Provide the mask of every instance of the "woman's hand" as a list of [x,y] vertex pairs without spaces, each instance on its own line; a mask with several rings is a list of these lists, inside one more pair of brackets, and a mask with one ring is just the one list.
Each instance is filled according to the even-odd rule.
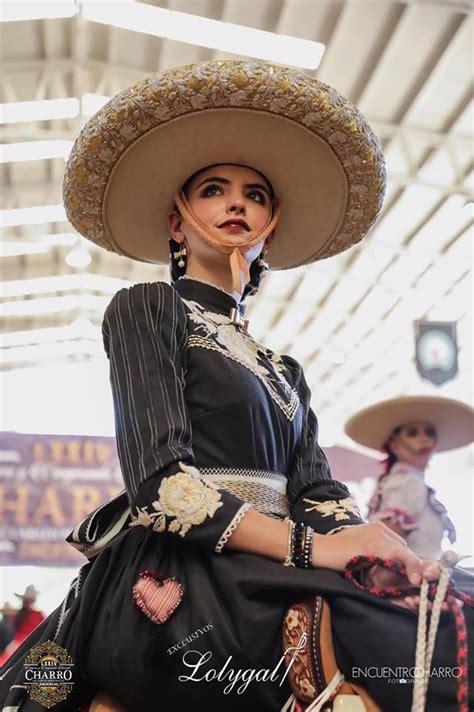
[[349,526],[331,536],[319,535],[314,534],[313,551],[313,566],[329,568],[342,572],[349,560],[356,556],[376,556],[383,559],[393,560],[405,567],[408,581],[411,585],[419,585],[427,569],[431,576],[434,572],[424,565],[422,560],[409,549],[405,540],[381,522],[376,521],[363,524]]
[[[423,566],[423,578],[430,582],[439,580],[441,569],[438,561],[425,559],[426,560],[422,560]],[[419,610],[420,598],[419,594],[412,596],[403,597],[403,603],[400,601],[393,601],[415,612]],[[449,609],[448,605],[445,601],[441,607],[441,611],[448,611]],[[432,610],[432,603],[429,601],[427,606],[428,610]],[[462,606],[462,600],[457,602]]]
[[[371,586],[383,589],[393,587],[402,589],[410,587],[410,583],[404,575],[385,568],[379,565],[376,565],[365,571],[363,582],[366,586]],[[422,576],[428,581],[435,581],[439,579],[440,573],[440,568],[438,562],[433,560],[422,560],[423,571]],[[420,597],[417,593],[411,595],[389,600],[393,603],[417,613],[419,608]],[[443,611],[449,610],[447,604],[443,602],[442,607]],[[432,606],[431,602],[428,602],[427,609],[431,610]]]

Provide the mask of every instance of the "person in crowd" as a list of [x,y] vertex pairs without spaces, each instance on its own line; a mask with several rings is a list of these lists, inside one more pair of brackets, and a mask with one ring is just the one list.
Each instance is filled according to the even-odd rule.
[[31,584],[25,588],[25,592],[21,594],[16,593],[15,595],[21,602],[21,609],[11,609],[10,614],[9,626],[11,626],[13,634],[9,642],[5,648],[0,658],[0,665],[3,665],[17,649],[42,622],[45,618],[44,613],[35,608],[38,592],[35,586]]
[[22,603],[21,607],[16,614],[14,621],[15,641],[20,644],[34,631],[37,626],[41,624],[45,617],[44,613],[35,608],[38,592],[35,586],[31,584],[26,587],[24,594],[14,594],[20,599]]

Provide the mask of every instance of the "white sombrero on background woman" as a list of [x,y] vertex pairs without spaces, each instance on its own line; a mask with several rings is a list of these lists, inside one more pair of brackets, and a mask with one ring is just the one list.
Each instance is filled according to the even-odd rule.
[[474,437],[474,412],[470,406],[459,401],[442,397],[432,396],[403,396],[376,403],[365,408],[353,415],[348,421],[345,427],[346,433],[355,441],[367,447],[378,450],[382,449],[388,437],[397,427],[409,422],[418,421],[428,422],[435,426],[437,434],[436,450],[440,452],[455,449],[466,445],[472,442]]

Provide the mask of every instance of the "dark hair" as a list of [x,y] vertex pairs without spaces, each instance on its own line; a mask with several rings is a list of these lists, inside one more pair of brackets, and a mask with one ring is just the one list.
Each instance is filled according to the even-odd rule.
[[385,460],[382,461],[383,468],[383,473],[379,479],[385,477],[390,471],[394,464],[398,461],[398,457],[394,454],[390,447],[390,441],[393,436],[397,435],[401,432],[402,426],[397,426],[392,432],[387,440],[382,447],[382,451],[386,453],[387,456]]
[[392,432],[384,444],[381,449],[387,455],[386,459],[382,461],[383,471],[381,475],[378,478],[374,492],[368,504],[368,517],[379,510],[381,500],[380,487],[381,482],[388,476],[392,467],[398,460],[397,456],[392,451],[390,447],[390,441],[393,436],[400,433],[402,426],[397,426]]

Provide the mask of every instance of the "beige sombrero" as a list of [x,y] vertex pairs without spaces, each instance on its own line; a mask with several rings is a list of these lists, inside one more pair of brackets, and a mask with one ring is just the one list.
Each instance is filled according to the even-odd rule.
[[474,411],[470,406],[458,401],[441,397],[423,396],[406,396],[380,402],[370,406],[353,415],[346,424],[345,431],[355,441],[370,448],[380,450],[395,428],[406,423],[417,421],[425,421],[435,426],[437,433],[437,451],[451,450],[471,443],[474,439]]
[[34,585],[30,584],[25,588],[25,592],[22,594],[15,593],[14,595],[21,599],[27,599],[33,601],[37,599],[39,592]]
[[272,269],[295,267],[339,253],[360,241],[374,222],[382,206],[386,178],[381,146],[357,108],[332,88],[298,70],[251,60],[247,61],[213,61],[178,67],[144,79],[116,96],[87,122],[75,143],[65,170],[64,201],[69,221],[85,237],[107,249],[146,262],[168,262],[168,236],[167,215],[173,205],[173,197],[188,177],[202,168],[219,163],[233,163],[251,166],[268,177],[282,203],[282,214],[269,257]]

